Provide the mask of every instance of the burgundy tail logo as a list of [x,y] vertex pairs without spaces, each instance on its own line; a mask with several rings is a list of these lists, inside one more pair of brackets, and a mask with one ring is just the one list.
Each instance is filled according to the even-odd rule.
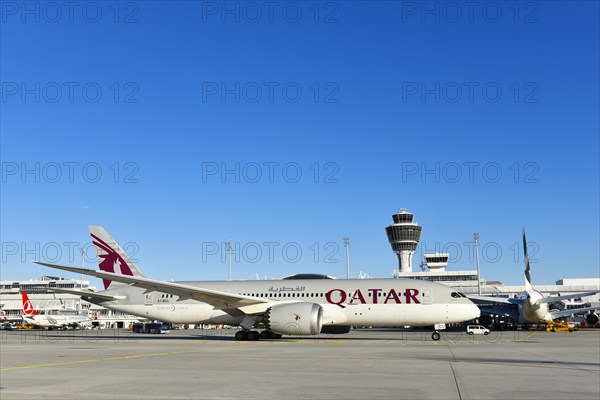
[[[130,276],[134,275],[125,261],[117,252],[101,239],[93,234],[91,234],[93,240],[93,244],[98,248],[103,250],[106,254],[99,254],[100,259],[99,264],[100,270],[107,272]],[[104,288],[107,289],[111,282],[111,280],[103,279]]]

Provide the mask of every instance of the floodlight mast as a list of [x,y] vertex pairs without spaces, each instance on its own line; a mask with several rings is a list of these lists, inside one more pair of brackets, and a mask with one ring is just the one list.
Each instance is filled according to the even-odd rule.
[[346,265],[347,279],[350,279],[350,275],[349,256],[349,239],[348,237],[344,237],[343,239],[346,252]]
[[478,295],[481,295],[481,284],[480,267],[480,263],[478,251],[479,243],[479,234],[480,233],[476,232],[473,235],[473,240],[474,238],[476,257],[477,269],[478,289]]

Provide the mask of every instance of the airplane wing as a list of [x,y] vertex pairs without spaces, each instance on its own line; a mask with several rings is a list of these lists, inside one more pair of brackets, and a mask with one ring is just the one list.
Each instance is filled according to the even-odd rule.
[[585,297],[594,295],[600,292],[596,291],[591,291],[593,292],[578,293],[566,295],[558,296],[552,296],[543,298],[539,300],[538,299],[538,303],[548,303],[552,302],[565,300],[569,299]]
[[467,298],[472,299],[470,300],[486,301],[491,303],[508,304],[518,305],[523,303],[524,301],[523,299],[517,298],[510,298],[490,296],[467,295]]
[[91,269],[66,266],[36,261],[34,263],[45,266],[74,273],[87,275],[118,282],[129,284],[143,288],[149,291],[157,291],[172,294],[178,296],[180,300],[192,299],[204,302],[224,311],[234,315],[253,314],[259,314],[265,311],[273,303],[270,300],[248,296],[239,295],[225,292],[201,288],[178,283],[161,281],[138,276],[136,277],[123,275]]
[[553,311],[549,313],[549,317],[553,320],[559,318],[569,316],[574,314],[578,314],[583,312],[594,311],[600,309],[600,306],[595,306],[597,307],[593,307],[579,308],[574,309],[559,311]]
[[46,288],[47,292],[60,293],[64,293],[77,295],[85,299],[88,298],[92,299],[96,299],[100,301],[110,301],[121,300],[126,298],[126,296],[110,295],[88,291],[67,289],[55,288]]

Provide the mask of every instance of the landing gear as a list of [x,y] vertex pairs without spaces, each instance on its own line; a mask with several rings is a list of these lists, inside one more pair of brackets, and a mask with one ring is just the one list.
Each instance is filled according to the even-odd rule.
[[253,331],[241,330],[235,333],[235,337],[236,341],[257,341],[260,339],[266,340],[273,339],[281,339],[283,335],[270,332],[272,331],[265,330],[259,333],[258,331]]
[[433,341],[439,341],[441,337],[440,333],[436,331],[434,332],[433,332],[431,336]]
[[283,335],[272,332],[272,331],[265,330],[260,333],[260,339],[266,340],[273,339],[281,339]]
[[248,331],[240,330],[241,331],[236,332],[235,337],[236,341],[244,341],[248,340]]
[[272,332],[265,330],[260,333],[260,339],[264,340],[271,339],[271,336]]

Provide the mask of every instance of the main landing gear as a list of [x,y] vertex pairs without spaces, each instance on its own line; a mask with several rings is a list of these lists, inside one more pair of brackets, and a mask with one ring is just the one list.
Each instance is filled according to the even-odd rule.
[[439,341],[441,337],[440,333],[436,331],[434,332],[433,332],[431,336],[433,341]]
[[261,332],[248,330],[241,330],[235,333],[235,337],[236,341],[257,341],[260,339],[266,340],[271,339],[281,339],[283,335],[270,332],[272,331],[265,330]]

